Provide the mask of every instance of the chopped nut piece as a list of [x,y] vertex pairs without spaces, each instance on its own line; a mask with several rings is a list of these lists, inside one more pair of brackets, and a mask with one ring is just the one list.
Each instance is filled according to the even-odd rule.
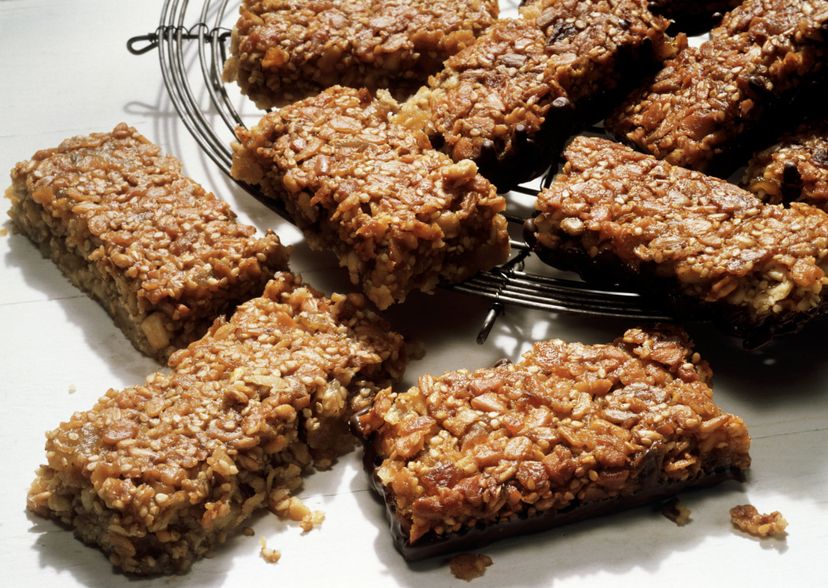
[[[684,334],[678,331],[648,332],[632,328],[611,345],[586,345],[555,340],[538,343],[519,362],[470,372],[463,370],[421,379],[420,384],[404,392],[380,391],[371,409],[354,417],[356,427],[366,440],[365,464],[372,470],[374,486],[387,503],[396,545],[406,559],[418,559],[456,550],[464,550],[521,532],[536,531],[556,525],[670,496],[687,487],[718,482],[748,469],[750,437],[741,418],[722,412],[712,399],[710,368],[692,350]],[[588,402],[582,402],[572,388],[599,376],[610,384],[595,392],[585,392]],[[475,397],[494,395],[502,408],[495,413],[473,406]],[[413,451],[398,450],[412,429],[422,430],[425,436]],[[636,417],[617,425],[606,418],[607,411],[630,411]],[[424,419],[433,422],[429,428],[420,429]],[[576,419],[574,409],[583,406]]]
[[[321,461],[327,464],[353,446],[347,423],[353,411],[365,407],[376,390],[401,375],[403,342],[377,315],[363,309],[367,302],[359,295],[324,297],[290,274],[280,273],[266,286],[264,295],[240,306],[229,320],[217,319],[206,336],[170,357],[171,373],[156,372],[142,385],[119,391],[111,390],[89,411],[77,413],[46,436],[47,465],[41,466],[28,496],[28,509],[70,525],[81,540],[100,547],[119,570],[137,574],[181,573],[232,533],[245,526],[254,511],[269,507],[298,521],[307,517],[316,525],[320,519],[292,495],[301,488],[302,474]],[[259,379],[259,375],[281,374],[278,380]]]
[[676,498],[673,498],[662,505],[661,510],[661,514],[679,526],[684,526],[690,522],[691,522],[691,511]]
[[320,528],[325,519],[325,514],[321,511],[317,510],[305,515],[300,522],[300,526],[303,532],[307,533],[316,528]]
[[18,163],[12,171],[13,186],[5,193],[12,203],[9,215],[17,227],[76,285],[100,303],[137,349],[160,360],[203,335],[215,318],[232,310],[239,303],[259,295],[275,271],[287,269],[287,251],[272,231],[257,239],[253,227],[240,224],[229,206],[181,173],[181,164],[173,158],[161,155],[159,148],[122,122],[111,132],[67,139],[57,148],[38,151],[30,161]]
[[280,105],[312,95],[335,84],[371,89],[394,88],[402,92],[416,88],[450,56],[469,44],[497,18],[498,0],[328,0],[320,3],[303,0],[243,0],[231,42],[231,56],[225,65],[225,79],[238,81],[242,91],[263,108]]
[[366,295],[381,309],[403,300],[413,290],[432,291],[439,281],[458,282],[506,260],[509,250],[509,237],[504,216],[505,201],[483,177],[475,173],[473,162],[455,163],[444,154],[431,149],[425,136],[388,121],[399,106],[384,92],[374,99],[368,92],[335,86],[315,97],[291,105],[265,116],[254,129],[238,128],[231,173],[236,178],[259,186],[266,195],[281,200],[314,249],[333,251],[348,270],[352,283],[361,283]]
[[488,555],[480,554],[465,553],[454,556],[449,562],[451,573],[457,578],[469,582],[474,579],[481,577],[485,574],[486,568],[492,565],[492,559]]
[[242,528],[242,534],[245,536],[253,536],[256,534],[255,533],[254,529],[248,526]]
[[734,526],[740,530],[751,535],[762,538],[772,537],[783,538],[787,535],[786,530],[788,523],[778,510],[768,514],[760,514],[753,505],[748,504],[746,505],[737,505],[730,510],[731,521]]
[[281,557],[281,552],[276,549],[272,549],[268,548],[265,538],[261,537],[259,541],[260,545],[260,555],[262,559],[268,563],[273,564],[277,563]]
[[[751,194],[727,182],[669,164],[610,141],[594,137],[576,137],[565,151],[566,163],[548,190],[541,191],[536,204],[540,214],[534,221],[536,247],[541,256],[556,267],[580,272],[587,279],[620,281],[647,294],[659,295],[681,315],[708,316],[753,346],[776,335],[794,330],[828,310],[828,213],[796,202],[789,208],[764,204]],[[573,234],[571,218],[580,222],[584,229]]]

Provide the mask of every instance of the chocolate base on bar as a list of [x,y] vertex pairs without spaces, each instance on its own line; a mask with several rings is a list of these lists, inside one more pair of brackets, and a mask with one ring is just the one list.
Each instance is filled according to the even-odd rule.
[[739,5],[742,0],[649,0],[650,10],[654,13],[673,20],[674,24],[671,29],[679,30],[689,34],[706,32],[715,24],[720,21],[725,12]]
[[[532,516],[519,517],[492,527],[482,524],[447,537],[428,534],[419,540],[415,546],[410,544],[395,512],[393,492],[388,491],[374,473],[377,463],[376,456],[366,449],[364,456],[364,467],[371,477],[372,487],[376,495],[385,506],[394,545],[406,561],[417,561],[433,557],[442,557],[449,553],[473,550],[504,539],[547,531],[554,528],[583,521],[590,518],[612,514],[654,503],[689,489],[699,489],[715,485],[728,480],[743,481],[746,472],[738,468],[722,468],[698,478],[668,485],[659,484],[654,465],[649,479],[637,481],[642,489],[635,494],[622,499],[586,504],[575,504],[562,511],[539,513]],[[650,458],[653,462],[659,460],[658,456]]]
[[655,331],[632,330],[610,345],[586,345],[556,340],[538,343],[517,362],[471,372],[464,370],[420,378],[419,384],[405,392],[380,391],[371,408],[355,416],[351,425],[365,440],[364,463],[386,507],[396,547],[408,561],[474,548],[489,542],[635,506],[669,496],[686,488],[709,485],[730,478],[740,478],[749,466],[749,436],[742,420],[720,410],[713,400],[709,383],[712,372],[680,331],[664,327]]

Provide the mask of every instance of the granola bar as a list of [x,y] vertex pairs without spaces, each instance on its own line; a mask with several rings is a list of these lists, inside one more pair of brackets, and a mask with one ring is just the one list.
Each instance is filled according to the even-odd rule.
[[[649,86],[638,91],[607,119],[605,125],[612,133],[640,149],[677,165],[703,171],[728,172],[740,154],[754,143],[757,136],[771,129],[787,104],[824,75],[828,48],[828,4],[822,0],[791,3],[803,11],[784,10],[781,2],[750,2],[726,16],[720,28],[713,32],[710,40],[698,47],[688,47],[666,63]],[[748,7],[763,6],[767,9],[750,19]]]
[[783,137],[781,142],[755,155],[750,162],[744,175],[743,186],[767,202],[776,203],[795,201],[801,201],[821,208],[828,211],[828,119],[805,123],[796,131]]
[[69,525],[80,539],[103,550],[117,569],[134,574],[180,573],[243,526],[253,513],[267,506],[278,513],[291,508],[291,495],[301,484],[301,474],[312,466],[330,466],[332,457],[353,447],[346,428],[353,409],[364,406],[376,390],[400,376],[404,363],[401,337],[390,331],[387,324],[365,308],[366,300],[360,295],[324,297],[290,274],[280,273],[266,286],[263,296],[241,305],[230,320],[218,319],[205,337],[170,357],[171,373],[159,372],[148,377],[144,384],[119,391],[109,390],[91,410],[77,413],[46,436],[47,465],[41,467],[27,497],[29,510]]
[[10,216],[16,227],[53,260],[70,281],[100,303],[137,349],[160,360],[204,334],[214,319],[243,301],[259,295],[275,271],[287,268],[287,251],[271,231],[256,239],[254,227],[240,224],[228,205],[182,174],[180,163],[122,122],[111,132],[67,139],[57,148],[38,151],[30,161],[19,162],[11,172],[13,185],[5,193],[11,201]]
[[404,106],[398,120],[410,128],[423,129],[434,144],[456,160],[473,159],[480,167],[481,173],[503,190],[544,170],[577,124],[600,118],[598,104],[605,95],[621,87],[629,87],[676,50],[664,32],[670,22],[649,13],[645,0],[538,0],[523,7],[519,19],[498,21],[473,44],[447,60],[444,68]]
[[828,311],[828,213],[796,202],[790,208],[762,203],[756,196],[724,181],[662,161],[599,137],[576,137],[565,152],[567,162],[550,187],[539,194],[533,231],[539,253],[556,267],[576,270],[589,279],[615,280],[670,302],[680,315],[714,318],[734,334],[745,337],[748,346],[761,343],[774,335],[796,329],[809,320]]
[[235,178],[258,186],[266,196],[280,199],[313,248],[332,250],[347,269],[353,284],[361,283],[366,294],[380,309],[401,301],[413,290],[432,291],[439,280],[457,282],[506,260],[509,246],[505,218],[499,213],[505,209],[505,201],[469,160],[455,163],[444,154],[431,149],[426,136],[389,121],[399,107],[387,92],[380,92],[375,100],[368,91],[336,87],[267,115],[253,129],[238,128],[231,173]]
[[694,352],[683,334],[632,329],[610,345],[586,345],[555,340],[538,343],[517,362],[474,371],[460,370],[437,376],[423,375],[418,385],[404,392],[380,391],[370,410],[355,417],[355,425],[366,438],[366,465],[372,473],[376,489],[385,499],[397,549],[410,560],[479,547],[483,543],[637,505],[672,495],[690,486],[709,484],[740,475],[749,467],[749,435],[742,419],[724,412],[713,402],[709,366]]
[[225,65],[225,79],[237,81],[243,92],[263,108],[280,105],[315,94],[337,83],[352,87],[415,89],[450,56],[469,44],[498,17],[498,1],[492,0],[245,0],[231,38],[231,56]]

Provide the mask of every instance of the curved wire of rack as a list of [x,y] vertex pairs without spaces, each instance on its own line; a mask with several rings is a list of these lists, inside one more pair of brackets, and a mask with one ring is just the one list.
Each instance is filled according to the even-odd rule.
[[[235,19],[237,2],[228,14],[229,0],[203,0],[199,9],[190,10],[190,0],[166,0],[162,7],[158,28],[153,32],[128,39],[127,49],[136,56],[157,49],[162,77],[171,101],[183,123],[206,155],[229,177],[232,160],[231,144],[236,126],[245,124],[228,93],[222,75],[231,30],[225,25]],[[663,309],[635,293],[591,286],[584,282],[526,271],[526,262],[533,254],[525,241],[512,238],[510,242],[512,253],[508,262],[489,271],[480,273],[465,282],[444,287],[490,299],[492,303],[477,339],[482,344],[507,304],[555,312],[565,312],[604,317],[634,318],[641,320],[669,320]],[[253,196],[286,219],[291,218],[280,203],[262,195],[257,188],[233,179]],[[208,93],[213,112],[207,112],[199,102],[197,92],[204,90]],[[538,189],[523,185],[513,188],[512,193],[535,197]],[[194,43],[197,49],[197,63],[187,63],[188,47]],[[522,225],[525,219],[519,215],[506,214],[510,226]],[[540,186],[549,186],[554,170],[549,170],[540,180]],[[214,124],[207,118],[211,115],[221,118],[220,124]],[[188,13],[198,13],[196,20],[188,22]],[[532,184],[538,186],[537,178]]]

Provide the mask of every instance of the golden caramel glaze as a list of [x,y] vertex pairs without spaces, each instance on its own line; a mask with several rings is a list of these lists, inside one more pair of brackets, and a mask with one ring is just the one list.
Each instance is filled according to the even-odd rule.
[[566,163],[550,187],[538,196],[537,243],[563,265],[589,272],[589,265],[658,296],[678,295],[679,310],[700,306],[715,314],[738,333],[799,323],[827,310],[826,295],[828,288],[828,213],[803,204],[794,204],[789,208],[765,204],[750,193],[725,181],[688,170],[598,137],[576,137],[565,152]]
[[756,154],[751,160],[744,174],[742,185],[765,201],[772,203],[799,201],[818,207],[828,212],[828,118],[821,121],[809,121],[794,132],[784,136],[779,143]]
[[500,214],[506,203],[489,182],[479,175],[473,161],[456,162],[431,148],[425,135],[390,122],[399,105],[384,91],[375,100],[368,91],[337,87],[268,114],[252,129],[237,128],[239,143],[234,145],[232,176],[259,187],[265,195],[281,200],[314,249],[332,250],[348,270],[352,283],[360,284],[369,298],[381,309],[402,301],[411,290],[432,291],[439,281],[457,282],[506,260],[509,248],[505,217]]
[[256,239],[254,227],[240,224],[228,205],[182,174],[180,163],[122,122],[111,132],[67,139],[57,148],[38,151],[31,160],[18,163],[11,173],[13,185],[6,193],[12,204],[9,213],[15,226],[51,258],[71,281],[101,303],[137,349],[160,360],[204,334],[214,319],[246,300],[259,295],[275,271],[287,268],[287,251],[272,230]]
[[[670,21],[650,14],[645,0],[538,0],[522,7],[520,19],[498,21],[471,45],[446,61],[443,70],[431,77],[428,84],[405,104],[397,120],[411,128],[424,130],[435,144],[456,160],[471,159],[482,165],[490,160],[492,176],[509,172],[497,168],[503,166],[520,166],[522,158],[532,156],[531,152],[542,148],[545,140],[537,136],[547,124],[562,125],[561,129],[547,129],[551,135],[570,132],[565,120],[573,117],[572,109],[582,106],[626,82],[646,74],[648,62],[658,62],[676,53],[673,44],[664,33]],[[547,120],[555,110],[564,113],[560,121]],[[525,141],[540,144],[531,148],[522,146]],[[522,176],[511,178],[515,181],[526,179]]]
[[413,90],[439,69],[444,60],[469,44],[498,17],[498,0],[245,0],[242,4],[240,17],[233,31],[230,57],[225,66],[225,79],[237,81],[243,92],[263,108],[285,104],[314,94],[336,84],[360,88]]
[[631,330],[609,345],[587,345],[554,340],[537,343],[516,363],[472,371],[462,370],[421,378],[418,385],[404,392],[380,391],[370,411],[359,416],[359,426],[377,457],[375,475],[409,544],[441,540],[469,530],[562,513],[593,504],[623,503],[626,498],[651,489],[654,484],[665,489],[699,482],[714,471],[742,471],[749,467],[749,435],[742,419],[724,412],[714,403],[708,382],[712,373],[681,332]]
[[823,75],[828,49],[828,1],[810,0],[790,3],[777,1],[749,2],[734,10],[700,47],[688,47],[666,63],[650,85],[635,93],[607,119],[606,126],[609,131],[640,149],[677,165],[703,171],[728,161],[743,145],[750,133],[758,133],[768,114],[803,88]]
[[278,273],[261,296],[242,305],[230,319],[218,319],[205,337],[170,357],[171,372],[159,372],[149,376],[144,384],[119,391],[109,390],[91,410],[77,413],[46,436],[47,464],[41,467],[27,497],[29,510],[69,525],[82,541],[100,547],[119,571],[140,574],[180,573],[243,525],[255,511],[266,508],[295,519],[291,494],[301,486],[301,475],[308,467],[329,467],[335,457],[353,447],[346,425],[353,409],[366,405],[378,387],[385,386],[400,376],[404,367],[403,340],[381,319],[367,309],[364,296],[335,294],[327,299],[288,273]]

